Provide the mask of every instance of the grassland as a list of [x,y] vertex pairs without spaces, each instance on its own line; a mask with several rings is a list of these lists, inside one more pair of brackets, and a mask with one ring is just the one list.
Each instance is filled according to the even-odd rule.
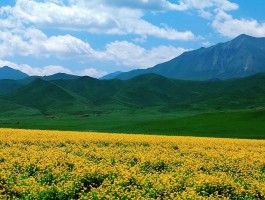
[[70,132],[27,130],[0,129],[0,199],[79,199],[215,199],[265,199],[265,140],[247,140],[160,136],[112,134],[81,132]]
[[138,110],[122,110],[109,113],[101,113],[99,112],[91,113],[87,116],[77,117],[79,116],[62,115],[49,117],[45,116],[21,117],[19,115],[14,117],[6,116],[0,116],[0,127],[27,129],[60,130],[85,131],[105,132],[146,134],[169,135],[197,136],[208,137],[246,138],[259,139],[265,139],[265,110],[256,110],[218,111],[220,112],[212,111],[205,112],[199,111],[183,111],[165,112],[153,109],[140,109]]

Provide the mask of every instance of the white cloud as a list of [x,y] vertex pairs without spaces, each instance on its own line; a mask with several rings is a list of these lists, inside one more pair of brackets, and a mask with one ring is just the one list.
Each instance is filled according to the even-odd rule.
[[50,75],[61,72],[63,73],[67,73],[71,74],[72,73],[71,70],[68,69],[61,66],[53,65],[46,66],[42,68],[38,67],[33,67],[29,65],[25,64],[16,64],[16,63],[0,59],[0,67],[4,66],[8,66],[14,69],[20,70],[21,71],[31,76],[41,76]]
[[95,69],[96,68],[90,68],[86,69],[78,73],[79,75],[84,76],[88,76],[92,77],[99,78],[108,74],[107,72]]
[[102,2],[101,3],[107,4],[110,6],[125,7],[135,9],[140,9],[156,11],[175,10],[179,10],[181,9],[181,5],[175,4],[170,2],[166,0],[125,0],[127,1],[121,0],[110,1],[108,0],[102,0],[98,2]]
[[[150,49],[146,49],[133,43],[126,41],[117,41],[107,44],[104,50],[99,51],[94,49],[87,43],[70,35],[62,35],[49,37],[40,31],[34,28],[10,32],[4,31],[0,32],[0,37],[2,41],[0,39],[0,58],[13,57],[17,55],[24,56],[30,56],[44,58],[52,56],[61,59],[77,59],[80,61],[96,60],[101,61],[112,61],[124,66],[130,67],[143,68],[150,67],[156,64],[166,61],[183,53],[186,49],[182,48],[178,48],[171,46],[160,46]],[[42,71],[37,73],[43,73]]]
[[42,47],[44,48],[48,55],[56,55],[59,57],[63,58],[83,56],[88,57],[93,57],[94,51],[90,46],[88,43],[86,43],[79,39],[70,35],[65,35],[61,36],[52,36],[42,43]]
[[160,38],[165,38],[171,40],[192,40],[195,38],[194,34],[190,31],[181,32],[177,31],[174,29],[166,27],[165,28],[161,28],[141,19],[136,20],[134,19],[128,19],[120,22],[121,25],[120,30],[123,32],[129,33],[133,33],[138,35],[142,35],[146,36],[146,35],[150,36],[154,36]]
[[[3,60],[0,59],[0,67],[7,66],[12,67],[10,68],[21,70],[22,72],[21,68],[23,68],[21,67],[22,65],[16,65],[18,64],[9,61]],[[26,68],[31,66],[26,65],[23,65],[23,66],[24,67]],[[24,72],[26,73],[24,70],[23,71]]]
[[[122,8],[126,8],[134,10],[142,10],[159,12],[163,11],[174,10],[182,10],[183,8],[182,2],[181,4],[173,3],[167,0],[125,0],[127,1],[121,0],[116,0],[112,1],[108,0],[95,0],[91,1],[83,0],[68,0],[62,1],[64,0],[59,0],[61,5],[65,4],[66,1],[69,5],[79,5],[87,7],[94,5],[99,5],[104,6],[117,8],[121,9]],[[54,2],[51,0],[46,0],[46,2]]]
[[33,50],[29,44],[29,41],[26,41],[29,39],[25,38],[20,32],[19,34],[17,30],[12,31],[0,31],[0,58],[12,56],[17,55],[27,56],[33,53]]
[[147,39],[147,37],[145,36],[141,36],[143,37],[138,37],[134,39],[133,38],[133,42],[138,43],[145,43]]
[[63,73],[72,74],[74,73],[70,70],[62,66],[54,65],[50,65],[46,66],[42,68],[38,68],[39,72],[39,75],[50,75],[58,73]]
[[150,1],[142,0],[133,1],[131,0],[126,2],[118,0],[110,3],[110,1],[102,0],[87,1],[81,0],[54,1],[48,0],[44,1],[24,0],[17,0],[15,7],[9,7],[11,6],[1,8],[7,17],[5,18],[6,22],[0,20],[0,24],[7,24],[4,26],[10,26],[11,21],[17,21],[24,24],[32,24],[44,28],[51,28],[81,31],[85,31],[93,33],[110,34],[131,34],[151,36],[173,40],[191,40],[195,38],[194,34],[190,31],[179,31],[172,28],[165,28],[157,26],[143,19],[146,9],[157,10],[165,10],[176,9],[177,5],[165,0],[154,0]]
[[241,34],[246,34],[257,37],[265,37],[265,23],[260,23],[256,20],[252,19],[247,19],[241,18],[243,19],[237,19],[233,18],[233,16],[226,13],[226,12],[219,10],[216,15],[215,19],[212,23],[212,27],[218,32],[223,35],[231,38],[235,37]]
[[233,10],[238,9],[238,5],[229,1],[230,0],[181,0],[180,3],[180,5],[182,5],[183,10],[197,9],[200,10],[211,8],[217,8],[219,9],[228,11],[229,10]]
[[58,73],[62,73],[73,74],[81,76],[88,76],[98,78],[103,76],[107,74],[107,72],[95,69],[96,68],[88,68],[81,71],[72,71],[62,66],[55,65],[51,65],[43,67],[33,67],[29,65],[25,64],[16,64],[16,63],[0,59],[0,67],[7,66],[11,67],[11,68],[19,70],[31,76],[43,76],[52,75]]
[[208,47],[212,45],[211,42],[207,41],[203,41],[205,42],[202,42],[202,46],[204,47]]
[[77,38],[70,35],[63,35],[48,37],[40,31],[36,29],[30,28],[31,29],[18,30],[4,31],[0,31],[0,58],[9,57],[17,55],[26,56],[44,57],[48,57],[53,56],[59,58],[77,58],[82,56],[89,57],[94,57],[94,50],[90,46],[90,45]]
[[211,19],[212,17],[212,16],[211,12],[203,10],[199,10],[198,12],[201,17],[207,19]]
[[160,46],[147,50],[139,46],[132,43],[126,42],[128,41],[117,41],[107,45],[106,50],[102,55],[105,59],[107,59],[115,61],[122,65],[135,68],[146,68],[151,67],[159,63],[167,61],[173,58],[178,56],[187,50],[183,48],[176,48],[172,46]]
[[201,17],[205,19],[211,20],[214,19],[215,14],[215,10],[229,11],[238,9],[239,7],[237,4],[232,2],[228,0],[180,0],[180,1],[179,5],[182,11],[194,11]]

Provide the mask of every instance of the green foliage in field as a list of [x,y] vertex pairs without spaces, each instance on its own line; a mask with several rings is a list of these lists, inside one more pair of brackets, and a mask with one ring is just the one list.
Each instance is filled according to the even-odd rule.
[[109,113],[92,113],[88,116],[83,117],[73,116],[60,116],[52,118],[42,117],[28,117],[8,119],[0,118],[0,127],[8,127],[34,129],[66,130],[91,131],[125,133],[173,135],[199,136],[216,137],[249,138],[265,139],[264,129],[265,131],[265,111],[263,110],[235,111],[225,112],[211,112],[207,113],[185,112],[162,113],[154,110],[135,110],[134,112],[130,111],[124,111]]

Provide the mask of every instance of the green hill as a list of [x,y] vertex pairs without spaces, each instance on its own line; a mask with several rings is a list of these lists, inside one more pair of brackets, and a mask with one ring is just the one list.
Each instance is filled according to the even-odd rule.
[[[59,86],[51,82],[40,79],[37,79],[25,86],[20,88],[19,89],[4,96],[3,98],[13,102],[17,104],[29,107],[40,110],[44,114],[50,114],[67,113],[71,114],[71,113],[76,111],[74,108],[84,104],[81,99],[72,94]],[[85,105],[88,106],[89,104]],[[82,110],[82,108],[79,109]]]
[[56,80],[68,80],[80,78],[80,76],[73,75],[69,74],[61,73],[57,73],[52,75],[46,76],[41,77],[42,79],[47,81]]
[[12,122],[17,120],[12,120],[14,117],[15,116],[21,118],[29,117],[33,117],[42,115],[40,111],[37,109],[32,108],[17,104],[11,101],[5,100],[4,100],[0,98],[0,119],[1,121],[1,117],[5,119],[11,119]]
[[39,78],[40,79],[47,81],[60,80],[69,80],[81,78],[79,76],[73,75],[62,73],[57,73],[52,75],[46,76],[31,76],[18,80],[19,82],[20,83],[25,85],[30,83],[35,80]]
[[250,108],[248,109],[259,107],[265,107],[265,87],[264,83],[265,79],[265,73],[261,73],[252,76],[240,79],[231,80],[220,82],[221,86],[219,90],[211,94],[207,94],[207,95],[203,101],[207,104],[213,105],[216,107],[224,109],[235,109]]
[[22,84],[17,81],[8,79],[3,79],[5,80],[0,80],[0,95],[6,94],[10,92],[14,91],[19,88],[23,86],[23,84]]
[[211,110],[240,109],[245,109],[256,108],[265,106],[265,84],[265,74],[258,74],[246,78],[221,81],[188,81],[171,79],[155,74],[145,74],[125,81],[119,80],[100,80],[88,77],[82,77],[77,79],[63,80],[45,81],[41,79],[37,79],[26,86],[16,85],[21,88],[1,97],[17,104],[37,109],[44,113],[58,113],[73,114],[89,112],[93,110],[104,112],[111,110],[124,109],[138,109],[158,107],[165,112],[169,111],[190,109]]
[[124,81],[116,79],[110,80],[100,80],[88,77],[82,77],[77,79],[45,81],[40,78],[9,93],[0,96],[0,127],[6,127],[52,129],[114,132],[177,135],[184,135],[251,138],[265,138],[264,132],[265,128],[264,122],[265,118],[265,73],[239,79],[200,81],[186,81],[167,78],[154,74],[146,74]]

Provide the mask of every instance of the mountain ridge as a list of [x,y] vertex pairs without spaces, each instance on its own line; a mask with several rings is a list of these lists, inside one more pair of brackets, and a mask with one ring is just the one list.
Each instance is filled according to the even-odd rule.
[[[185,52],[179,56],[165,62],[146,69],[137,69],[127,72],[116,71],[100,78],[102,80],[116,79],[126,80],[142,74],[155,73],[170,78],[185,80],[206,80],[238,78],[249,76],[256,73],[265,72],[265,37],[256,38],[245,34],[242,34],[230,41],[214,45],[206,48],[202,47],[198,49]],[[6,79],[19,80],[29,82],[41,76],[30,76],[18,70],[16,70],[7,66],[0,68],[0,79]],[[56,74],[40,77],[44,80],[71,79],[76,79],[80,77],[76,75],[61,73],[56,73]]]
[[185,80],[199,80],[220,79],[241,78],[261,72],[265,72],[265,37],[257,38],[243,34],[230,41],[217,44],[207,48],[198,48],[200,49],[185,52],[179,56],[168,61],[146,69],[138,69],[127,72],[125,72],[114,77],[122,80],[126,80],[139,75],[149,73],[155,73],[166,77]]
[[7,101],[16,105],[27,107],[45,114],[56,114],[60,113],[77,115],[94,111],[108,112],[112,110],[134,109],[149,108],[154,107],[169,108],[172,110],[187,108],[196,110],[213,109],[245,109],[261,107],[265,107],[265,84],[265,72],[244,78],[215,81],[203,81],[179,80],[168,78],[155,74],[146,74],[135,77],[129,80],[120,80],[116,79],[110,80],[100,80],[89,77],[82,77],[77,79],[45,81],[41,79],[37,79],[32,82],[8,93],[5,93],[0,96],[0,100]]
[[29,83],[34,80],[38,78],[40,78],[44,80],[54,80],[63,79],[61,80],[76,79],[81,77],[77,75],[63,73],[61,72],[50,75],[40,76],[30,76],[27,74],[21,71],[8,66],[2,66],[4,67],[0,67],[0,80],[7,80],[5,79],[14,80],[18,80],[22,83],[26,83],[25,84]]
[[0,80],[7,79],[17,80],[25,78],[26,78],[30,75],[27,75],[27,74],[20,71],[7,66],[4,66],[0,68]]

